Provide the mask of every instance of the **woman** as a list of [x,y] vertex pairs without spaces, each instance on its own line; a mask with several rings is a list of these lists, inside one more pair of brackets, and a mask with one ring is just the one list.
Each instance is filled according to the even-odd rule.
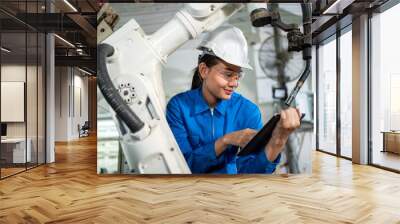
[[203,52],[199,57],[198,67],[195,72],[191,90],[174,96],[167,105],[167,121],[190,168],[193,173],[225,173],[229,174],[248,173],[273,173],[280,160],[280,154],[289,136],[300,124],[300,114],[298,110],[290,108],[281,112],[281,119],[274,131],[271,139],[264,150],[245,156],[237,157],[238,147],[244,147],[262,127],[261,113],[256,105],[234,91],[238,86],[243,75],[241,68],[252,69],[248,63],[247,54],[247,43],[241,31],[235,27],[222,27],[212,32],[199,48]]

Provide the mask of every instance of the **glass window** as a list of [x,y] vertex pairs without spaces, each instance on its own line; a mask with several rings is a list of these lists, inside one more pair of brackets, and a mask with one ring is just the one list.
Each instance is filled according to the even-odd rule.
[[2,135],[1,144],[1,175],[4,177],[26,170],[26,161],[30,161],[31,152],[29,146],[26,141],[26,106],[25,102],[26,94],[26,76],[27,72],[26,59],[27,59],[26,36],[26,32],[2,32],[1,37],[1,47],[8,50],[1,50],[1,104],[0,108],[1,112]]
[[318,147],[320,150],[332,153],[336,153],[336,37],[334,36],[318,47],[318,53],[318,115]]
[[340,149],[341,155],[350,158],[352,157],[352,37],[351,26],[350,26],[344,30],[340,38],[340,123],[340,140],[341,144]]
[[[45,81],[44,68],[46,55],[45,50],[45,35],[31,26],[29,26],[23,22],[0,12],[1,17],[9,22],[0,24],[0,35],[1,55],[0,59],[1,71],[0,79],[1,83],[1,104],[0,108],[1,114],[1,128],[2,137],[0,147],[0,179],[36,166],[45,162]],[[0,7],[7,7],[22,16],[26,15],[25,12],[34,14],[43,12],[44,1],[1,1]]]
[[400,49],[398,30],[393,28],[398,26],[398,21],[400,21],[400,4],[397,5],[379,14],[374,15],[371,20],[372,37],[371,38],[372,43],[371,56],[372,63],[371,64],[372,69],[371,78],[371,109],[370,113],[371,119],[372,155],[372,163],[378,165],[393,169],[400,170],[400,105],[399,101],[400,91],[400,69],[398,56]]

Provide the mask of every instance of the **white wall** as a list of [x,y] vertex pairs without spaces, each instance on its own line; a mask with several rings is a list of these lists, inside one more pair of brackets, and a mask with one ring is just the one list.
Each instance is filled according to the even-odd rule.
[[[78,70],[75,70],[74,81],[73,85],[75,86],[74,88],[74,92],[75,96],[73,96],[74,100],[73,116],[72,123],[72,135],[75,139],[79,134],[77,128],[78,124],[83,125],[85,121],[88,121],[88,77],[86,76],[82,76],[80,75],[84,73],[80,73]],[[79,72],[77,76],[76,72]]]
[[[1,65],[1,81],[8,82],[26,82],[25,78],[27,71],[29,75],[36,74],[36,67],[30,66],[25,67],[25,65],[15,65],[9,64],[11,65]],[[35,107],[33,109],[31,108],[28,110],[27,119],[29,123],[28,126],[28,138],[32,128],[36,131],[36,121],[37,117],[36,113],[32,113],[32,111],[36,111],[37,104],[36,103],[36,88],[27,88],[27,106]],[[24,122],[7,122],[7,137],[25,137],[25,131],[26,121]],[[29,85],[36,85],[36,80],[29,80]],[[9,108],[1,108],[1,110],[6,110]],[[35,104],[30,105],[32,101]]]
[[69,116],[68,111],[68,99],[69,101],[68,90],[69,78],[67,74],[69,69],[66,67],[56,67],[55,70],[55,141],[66,141],[68,138],[67,132],[68,133],[67,117]]
[[[1,68],[1,80],[4,81],[18,81],[25,82],[26,68],[24,64],[24,66],[20,65],[2,65]],[[7,122],[7,137],[25,137],[25,122]],[[1,108],[1,110],[5,110],[8,108]]]
[[[3,64],[1,67],[1,82],[24,82],[26,86],[26,99],[24,102],[20,112],[24,114],[26,113],[26,120],[19,122],[7,122],[7,137],[14,138],[25,138],[26,135],[29,140],[32,153],[32,161],[36,162],[37,154],[35,153],[39,153],[39,163],[44,163],[44,133],[45,135],[44,126],[45,124],[43,108],[44,110],[44,94],[45,90],[43,88],[44,84],[43,79],[44,75],[42,71],[42,67],[38,67],[30,65],[27,66],[19,64]],[[8,110],[12,110],[12,108],[3,107],[0,109],[4,112],[12,113],[12,111],[6,111]],[[7,96],[2,95],[2,98]],[[24,94],[23,90],[22,94]]]
[[88,119],[88,79],[83,73],[76,69],[71,67],[56,67],[55,98],[55,141],[70,141],[79,138],[78,128],[78,124],[82,126]]

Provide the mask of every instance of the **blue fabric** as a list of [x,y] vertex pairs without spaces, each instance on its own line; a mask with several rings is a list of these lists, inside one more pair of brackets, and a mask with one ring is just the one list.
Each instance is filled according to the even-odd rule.
[[267,159],[264,150],[245,156],[238,157],[236,154],[238,148],[235,146],[230,146],[221,154],[217,157],[215,151],[215,141],[222,136],[229,133],[247,128],[259,130],[262,128],[261,113],[256,105],[239,94],[234,93],[229,100],[220,100],[212,112],[202,95],[201,88],[181,93],[175,96],[168,103],[166,116],[170,127],[183,154],[193,174],[194,173],[222,173],[226,174],[249,173],[272,173],[275,169],[280,160],[281,154],[272,163]]

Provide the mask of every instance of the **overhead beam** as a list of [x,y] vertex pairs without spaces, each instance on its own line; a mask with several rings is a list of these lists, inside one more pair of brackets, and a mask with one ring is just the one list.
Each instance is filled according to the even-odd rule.
[[[91,47],[96,46],[97,42],[96,43],[97,31],[93,25],[88,22],[87,19],[80,14],[79,4],[75,4],[75,6],[73,1],[67,2],[69,1],[55,1],[54,4],[55,4],[57,8],[64,12],[68,12],[65,14],[73,21],[85,32],[87,36],[86,41]],[[92,5],[89,6],[93,7]]]
[[96,58],[88,56],[55,56],[55,65],[58,66],[78,66],[87,67],[93,70],[94,71],[96,71]]
[[34,13],[18,13],[16,16],[18,19],[31,26],[43,32],[53,32],[76,31],[80,31],[83,29],[78,25],[71,19],[66,14],[56,13],[40,13],[42,14]]
[[80,27],[82,28],[84,32],[88,35],[88,37],[86,41],[88,42],[90,46],[94,46],[96,45],[97,31],[87,20],[86,18],[79,14],[68,14],[67,16],[72,20]]

